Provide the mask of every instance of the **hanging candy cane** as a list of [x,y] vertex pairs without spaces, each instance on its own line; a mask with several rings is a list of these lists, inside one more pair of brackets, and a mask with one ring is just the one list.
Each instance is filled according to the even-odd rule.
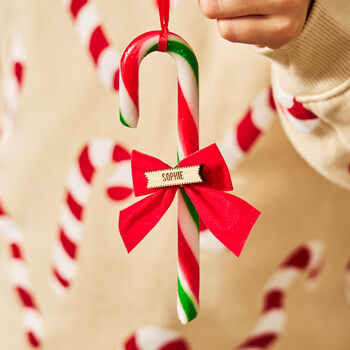
[[317,279],[322,268],[324,258],[323,249],[323,245],[317,241],[312,241],[298,248],[291,254],[271,277],[266,284],[264,294],[264,303],[261,317],[248,339],[236,348],[238,350],[248,350],[268,349],[281,335],[284,332],[286,324],[286,312],[284,304],[285,295],[288,290],[302,272],[308,273],[308,287],[314,287]]
[[82,150],[77,161],[71,168],[68,181],[66,199],[61,211],[59,222],[59,235],[54,247],[53,260],[53,272],[54,276],[53,283],[54,290],[60,295],[64,294],[71,284],[76,274],[77,266],[77,251],[82,240],[84,208],[88,203],[93,182],[94,176],[98,170],[109,164],[116,164],[115,174],[107,181],[107,194],[113,200],[121,200],[125,199],[132,193],[132,189],[130,169],[130,154],[126,149],[111,139],[107,138],[91,140]]
[[[235,169],[239,163],[245,159],[248,153],[259,138],[272,124],[276,116],[276,109],[272,93],[272,88],[269,87],[262,90],[253,101],[251,105],[241,120],[228,133],[218,145],[223,156],[231,171]],[[200,230],[200,245],[203,250],[215,252],[222,252],[227,250],[223,244],[211,234],[211,233],[201,221]]]
[[16,223],[5,211],[0,202],[0,231],[9,248],[10,254],[10,264],[9,273],[10,281],[17,294],[22,307],[22,325],[26,334],[28,342],[32,348],[40,348],[43,340],[44,333],[42,316],[38,308],[35,298],[27,265],[25,261],[23,250],[23,235],[20,229]]
[[125,341],[121,350],[188,350],[190,349],[185,339],[176,332],[171,330],[166,329],[157,327],[141,327],[134,333]]
[[[178,156],[179,160],[199,150],[198,127],[198,113],[199,109],[198,90],[198,63],[191,47],[180,37],[173,33],[169,33],[165,30],[145,33],[133,41],[125,52],[121,60],[120,85],[120,119],[123,124],[130,127],[136,127],[139,115],[138,92],[138,72],[141,61],[149,54],[160,49],[166,52],[174,58],[178,69]],[[178,314],[181,322],[186,323],[197,316],[199,305],[199,217],[186,193],[182,190],[178,202]]]
[[350,305],[350,258],[345,267],[345,276],[344,274],[345,282],[345,294],[348,302]]
[[21,39],[18,37],[11,37],[8,41],[4,51],[3,66],[4,76],[2,82],[2,94],[3,112],[2,123],[0,127],[0,141],[4,143],[9,140],[13,132],[18,105],[23,85],[23,80],[25,68],[25,54]]

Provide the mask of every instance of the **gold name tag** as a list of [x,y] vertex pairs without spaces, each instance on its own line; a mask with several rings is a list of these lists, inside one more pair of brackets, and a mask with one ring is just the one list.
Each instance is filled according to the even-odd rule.
[[196,165],[192,166],[175,168],[153,171],[145,172],[145,177],[146,175],[148,181],[147,188],[153,188],[175,186],[187,184],[199,183],[203,182],[203,178],[201,174],[202,165]]

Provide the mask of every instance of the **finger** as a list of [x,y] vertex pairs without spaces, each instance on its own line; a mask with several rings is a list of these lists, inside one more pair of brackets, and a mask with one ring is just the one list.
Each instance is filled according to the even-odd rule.
[[230,19],[218,19],[217,23],[219,32],[222,37],[232,42],[243,43],[269,47],[275,49],[281,46],[297,36],[301,30],[296,22],[291,21],[289,17],[265,16],[249,16],[245,17],[242,17]]
[[275,13],[280,9],[280,1],[272,0],[199,0],[199,4],[200,8],[204,15],[211,19],[224,18],[231,18],[244,16],[261,15],[267,15]]

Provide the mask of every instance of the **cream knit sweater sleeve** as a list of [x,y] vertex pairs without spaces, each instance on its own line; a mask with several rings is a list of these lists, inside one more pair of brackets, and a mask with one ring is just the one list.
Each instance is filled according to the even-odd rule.
[[294,146],[304,159],[320,173],[332,181],[350,190],[350,41],[350,0],[315,0],[302,32],[296,39],[276,50],[258,47],[257,51],[273,60],[272,75],[273,90],[283,127]]

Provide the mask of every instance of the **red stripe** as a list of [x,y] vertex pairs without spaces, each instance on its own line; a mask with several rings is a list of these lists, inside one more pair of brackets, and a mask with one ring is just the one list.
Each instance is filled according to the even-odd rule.
[[251,117],[252,112],[250,108],[248,111],[237,127],[237,140],[238,144],[242,151],[247,152],[261,133],[261,132],[254,124]]
[[305,269],[308,265],[310,261],[311,256],[309,250],[305,247],[301,247],[298,249],[288,258],[286,260],[282,265],[282,267],[294,267],[300,269]]
[[174,340],[163,346],[158,349],[161,350],[189,350],[189,348],[186,343],[182,340]]
[[272,110],[276,111],[276,104],[274,99],[272,87],[270,87],[269,90],[269,105]]
[[179,225],[178,226],[178,261],[183,274],[187,281],[188,285],[195,297],[198,303],[199,301],[199,265],[197,260],[186,240]]
[[39,348],[41,345],[41,343],[39,339],[30,331],[28,332],[27,333],[28,340],[32,347],[37,348]]
[[265,348],[269,346],[277,339],[277,335],[273,333],[268,333],[260,335],[251,338],[238,347],[238,349],[251,348],[249,347]]
[[91,36],[89,48],[90,52],[95,63],[96,64],[101,53],[105,48],[109,46],[109,43],[106,38],[104,34],[100,25],[96,27]]
[[3,206],[2,205],[1,201],[0,204],[0,216],[4,216],[7,215]]
[[264,307],[262,312],[264,313],[271,310],[271,309],[275,309],[282,308],[283,306],[283,297],[284,295],[282,291],[280,290],[271,290],[265,297]]
[[[122,78],[125,88],[129,95],[136,108],[139,112],[139,94],[138,90],[139,78],[139,56],[140,50],[145,42],[146,41],[151,38],[159,35],[160,31],[151,31],[143,34],[137,38],[131,43],[129,45],[122,56],[120,63],[120,70]],[[130,51],[134,54],[129,55]]]
[[113,87],[115,91],[119,91],[119,69],[118,69],[115,74],[114,77],[113,83]]
[[15,62],[14,69],[14,73],[18,82],[19,85],[21,86],[23,78],[23,67],[22,63],[18,62]]
[[22,303],[25,307],[31,308],[35,308],[36,310],[36,306],[34,301],[31,295],[25,290],[21,287],[16,287],[16,289],[20,299],[21,299]]
[[135,335],[132,335],[124,344],[124,350],[139,350],[139,349],[136,343],[136,339]]
[[70,286],[70,282],[62,277],[59,273],[55,268],[53,268],[53,272],[55,276],[58,280],[61,285],[66,288],[68,288]]
[[73,242],[68,238],[63,230],[64,229],[60,229],[60,240],[64,249],[69,256],[73,259],[75,259],[77,250],[77,247],[75,243]]
[[81,173],[84,179],[89,183],[91,183],[93,175],[94,175],[95,169],[92,164],[89,158],[88,151],[88,146],[85,146],[79,157],[79,160],[78,160]]
[[180,85],[178,82],[178,136],[185,156],[187,156],[197,151],[198,151],[199,145],[198,129],[196,125],[189,107],[182,90]]
[[74,19],[75,18],[76,18],[79,12],[83,6],[87,4],[88,1],[86,0],[72,0],[70,7],[70,11]]
[[115,201],[119,201],[123,200],[127,198],[132,194],[133,190],[131,188],[115,186],[113,187],[109,187],[107,190],[107,194],[109,197],[111,199]]
[[80,221],[81,221],[82,218],[83,208],[74,198],[71,194],[72,193],[68,192],[67,195],[66,201],[68,206],[74,217]]
[[311,120],[318,119],[318,118],[314,113],[307,109],[300,103],[296,101],[295,97],[294,96],[293,101],[294,103],[292,107],[288,109],[289,113],[295,118],[299,120]]
[[113,154],[112,158],[114,162],[118,162],[131,159],[131,156],[127,149],[119,145],[115,145],[114,149],[113,150]]
[[10,246],[11,254],[14,259],[23,259],[21,249],[18,245],[19,244],[13,243]]

